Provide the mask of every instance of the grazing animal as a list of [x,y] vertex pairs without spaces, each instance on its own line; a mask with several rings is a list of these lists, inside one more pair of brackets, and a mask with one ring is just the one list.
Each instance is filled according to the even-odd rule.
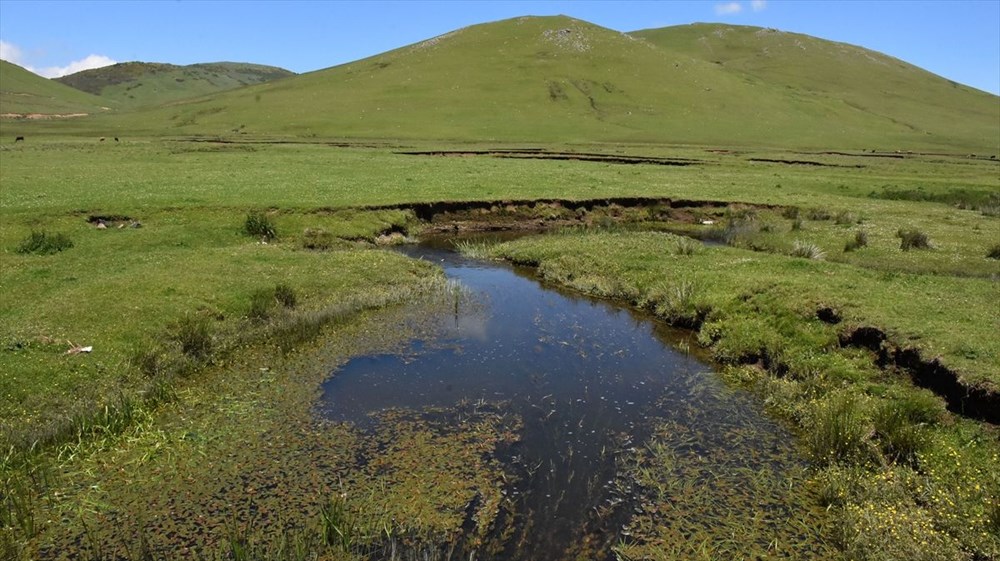
[[99,140],[99,142],[103,142],[105,141],[105,137],[100,137]]
[[114,140],[115,142],[119,142],[119,138],[118,137],[114,137]]
[[18,136],[15,138],[15,142],[21,142],[25,140],[25,137],[23,136]]

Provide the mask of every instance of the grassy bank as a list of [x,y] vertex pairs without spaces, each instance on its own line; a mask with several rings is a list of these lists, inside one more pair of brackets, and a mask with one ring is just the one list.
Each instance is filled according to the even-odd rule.
[[[491,248],[492,255],[537,266],[540,275],[547,280],[649,309],[670,322],[697,327],[700,342],[729,367],[725,376],[761,394],[768,408],[801,431],[804,451],[812,460],[821,503],[837,510],[841,548],[853,559],[896,559],[909,556],[925,559],[991,558],[1000,552],[995,504],[1000,496],[1000,474],[994,465],[999,451],[995,429],[945,412],[945,403],[929,391],[914,387],[904,372],[878,368],[870,351],[842,347],[840,333],[859,325],[878,326],[898,344],[915,347],[953,367],[968,379],[994,385],[1000,362],[996,339],[998,287],[994,281],[873,271],[849,265],[721,247],[684,249],[687,242],[666,233],[570,233],[511,241]],[[633,558],[665,558],[652,532],[625,550]],[[828,308],[838,310],[836,326],[818,318],[817,311]],[[670,462],[653,454],[653,464]]]

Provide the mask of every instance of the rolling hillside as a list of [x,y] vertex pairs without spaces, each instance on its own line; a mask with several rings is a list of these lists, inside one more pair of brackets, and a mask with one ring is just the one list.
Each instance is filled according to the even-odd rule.
[[892,149],[996,152],[1000,143],[1000,98],[952,82],[873,51],[805,36],[753,28],[695,25],[624,34],[565,16],[519,18],[467,27],[426,41],[341,66],[138,111],[95,119],[93,127],[154,135],[234,135],[543,142],[638,142],[768,146],[785,148]]
[[57,115],[92,114],[107,111],[109,103],[95,96],[42,77],[14,64],[0,60],[0,112],[5,120],[14,117],[26,115]]
[[226,62],[198,64],[184,66],[156,63],[128,62],[80,72],[54,80],[64,84],[118,103],[120,108],[127,108],[156,105],[187,98],[196,97],[292,76],[292,72],[279,68],[254,64]]
[[865,114],[889,130],[905,127],[917,135],[935,136],[961,130],[968,131],[970,138],[978,137],[987,145],[1000,145],[1000,98],[946,79],[895,58],[853,45],[828,41],[805,35],[756,27],[715,24],[694,24],[633,32],[629,34],[666,50],[715,64],[750,83],[782,84],[790,97],[806,100],[840,99],[847,111]]

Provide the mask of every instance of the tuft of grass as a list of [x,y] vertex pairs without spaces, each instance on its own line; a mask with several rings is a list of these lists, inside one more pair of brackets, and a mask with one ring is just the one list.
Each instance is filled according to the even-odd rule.
[[810,456],[817,464],[824,465],[842,463],[862,463],[873,456],[871,445],[871,438],[874,432],[863,403],[854,395],[847,393],[838,393],[824,399],[812,412],[812,417],[809,421],[806,434],[806,442]]
[[702,290],[697,284],[687,281],[683,281],[673,284],[662,284],[652,289],[647,296],[655,313],[673,325],[689,327],[697,327],[701,325],[710,310],[701,297]]
[[250,211],[246,217],[243,230],[246,235],[264,241],[270,241],[276,239],[278,236],[276,228],[271,219],[263,211]]
[[714,227],[708,232],[707,237],[711,239],[724,242],[728,245],[740,247],[748,244],[760,231],[760,224],[756,221],[757,215],[754,213],[739,213],[726,218],[723,224]]
[[289,285],[282,283],[278,283],[274,289],[274,299],[285,308],[290,309],[294,309],[297,304],[297,296],[295,291]]
[[942,400],[928,391],[914,388],[900,388],[890,393],[889,399],[878,406],[873,415],[874,430],[883,454],[889,461],[916,466],[919,455],[926,450],[929,444],[929,429],[937,425],[947,415]]
[[454,246],[458,252],[467,257],[486,260],[491,258],[491,253],[495,244],[489,241],[477,240],[459,240],[454,242]]
[[694,255],[700,252],[703,247],[701,243],[693,239],[686,237],[676,237],[673,241],[671,252],[674,255]]
[[844,252],[850,252],[860,248],[868,246],[868,235],[866,231],[862,230],[858,230],[852,239],[845,243]]
[[838,211],[834,217],[835,224],[840,225],[852,225],[860,222],[857,216],[853,213],[849,211]]
[[134,351],[131,360],[137,369],[149,378],[155,378],[159,376],[164,369],[164,355],[160,348],[153,346],[145,346]]
[[819,260],[825,259],[825,252],[820,247],[815,244],[798,241],[795,241],[789,255],[795,257]]
[[791,206],[783,208],[781,215],[785,218],[794,220],[800,217],[800,211],[799,207],[795,206]]
[[209,317],[199,314],[186,314],[175,326],[171,338],[180,344],[182,353],[194,359],[201,360],[207,359],[212,354],[213,344]]
[[274,294],[272,290],[265,289],[261,289],[252,293],[250,299],[250,304],[247,316],[250,320],[257,321],[265,321],[271,317],[271,312],[275,305]]
[[820,221],[831,220],[833,216],[829,210],[822,208],[811,208],[806,211],[806,216],[809,220]]
[[42,231],[43,232],[32,231],[28,236],[21,241],[15,251],[19,254],[30,254],[47,255],[57,253],[73,247],[73,242],[69,237],[61,233],[52,234]]
[[1000,260],[1000,244],[994,244],[989,250],[986,255],[987,258]]
[[892,462],[914,465],[917,459],[917,454],[926,449],[928,442],[928,438],[925,424],[913,418],[910,411],[896,402],[888,402],[878,407],[873,416],[873,420],[876,436],[880,443],[883,455]]
[[306,249],[323,251],[329,249],[333,246],[334,236],[329,232],[321,228],[306,228],[303,233],[302,242],[302,247]]
[[3,478],[4,492],[0,499],[0,523],[4,529],[3,534],[7,534],[6,529],[17,529],[20,533],[29,538],[35,537],[37,531],[35,511],[37,499],[36,486],[29,478],[15,471],[11,470],[10,474]]
[[797,216],[793,219],[790,229],[793,231],[798,231],[802,230],[803,226],[803,221],[801,217]]
[[297,296],[294,290],[286,284],[280,283],[272,289],[259,289],[251,294],[250,305],[247,315],[249,319],[257,321],[264,321],[271,318],[273,309],[279,305],[286,309],[294,309],[297,303]]
[[929,238],[925,232],[915,229],[907,230],[901,229],[897,231],[896,236],[901,239],[901,244],[900,249],[906,251],[913,249],[929,249],[931,246]]
[[327,545],[333,546],[344,552],[350,552],[352,548],[362,537],[360,517],[352,512],[341,495],[334,495],[328,503],[323,506],[320,513],[322,541]]

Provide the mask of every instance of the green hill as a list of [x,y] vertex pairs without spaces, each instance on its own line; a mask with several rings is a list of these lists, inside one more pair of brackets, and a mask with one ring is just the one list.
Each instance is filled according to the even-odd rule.
[[37,75],[17,65],[0,60],[0,113],[8,120],[11,116],[92,114],[107,111],[108,101]]
[[75,88],[116,102],[123,108],[157,105],[181,99],[195,97],[292,76],[292,72],[280,68],[255,64],[226,62],[198,64],[183,66],[157,63],[127,62],[100,68],[87,70],[56,79],[56,81]]
[[94,126],[143,134],[224,136],[239,133],[264,136],[281,136],[546,142],[639,142],[769,146],[788,148],[896,149],[994,152],[1000,143],[1000,98],[946,80],[875,52],[800,35],[725,26],[686,26],[624,34],[566,16],[518,18],[464,28],[426,41],[341,66],[99,120]]
[[698,23],[629,33],[666,50],[715,64],[753,84],[780,84],[787,89],[788,97],[809,101],[839,100],[844,106],[842,113],[861,113],[870,117],[874,125],[880,124],[888,131],[899,132],[901,128],[926,137],[929,143],[937,143],[937,137],[961,136],[995,147],[1000,143],[1000,98],[946,79],[895,58],[857,46],[820,39],[806,35],[756,27]]

